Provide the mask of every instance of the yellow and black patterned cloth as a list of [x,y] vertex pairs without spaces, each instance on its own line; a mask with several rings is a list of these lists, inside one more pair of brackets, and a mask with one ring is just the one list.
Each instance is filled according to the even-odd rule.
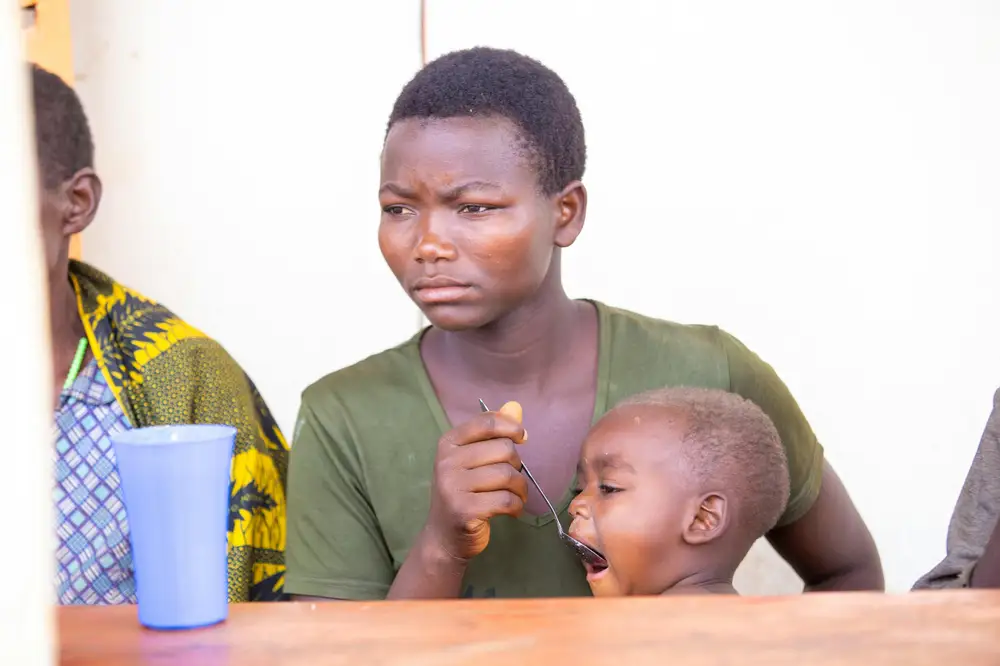
[[255,385],[223,347],[157,303],[121,285],[86,263],[71,261],[69,276],[77,297],[79,311],[95,359],[132,427],[181,424],[228,424],[238,429],[232,464],[228,533],[229,601],[278,601],[284,597],[286,521],[285,493],[289,447]]

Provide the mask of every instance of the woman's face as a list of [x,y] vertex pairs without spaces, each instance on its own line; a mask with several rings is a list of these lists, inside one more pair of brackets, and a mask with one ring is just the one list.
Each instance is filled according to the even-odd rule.
[[381,162],[379,245],[386,261],[404,289],[434,325],[445,330],[465,330],[487,326],[532,299],[548,275],[561,230],[566,224],[559,195],[546,196],[541,193],[531,154],[512,123],[499,117],[463,117],[443,119],[410,119],[395,123],[387,135]]

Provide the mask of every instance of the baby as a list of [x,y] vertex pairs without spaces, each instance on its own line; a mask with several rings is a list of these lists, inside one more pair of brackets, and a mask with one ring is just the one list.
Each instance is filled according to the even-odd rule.
[[578,472],[578,493],[570,505],[571,535],[602,553],[608,561],[607,569],[586,565],[588,582],[595,596],[719,593],[735,594],[732,575],[756,540],[774,527],[785,507],[790,490],[785,450],[770,419],[753,403],[725,391],[688,388],[667,388],[636,395],[618,404],[593,427],[583,445]]

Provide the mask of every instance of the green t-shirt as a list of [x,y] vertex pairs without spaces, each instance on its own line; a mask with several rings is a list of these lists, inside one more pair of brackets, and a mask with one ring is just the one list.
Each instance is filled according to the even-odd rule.
[[[434,460],[439,437],[451,427],[421,361],[418,335],[405,343],[327,376],[305,390],[293,440],[289,472],[285,590],[289,593],[347,599],[383,599],[427,517]],[[756,403],[772,418],[786,448],[790,472],[790,498],[780,524],[793,523],[811,507],[819,492],[824,452],[792,396],[773,369],[731,336],[716,327],[679,325],[595,303],[599,316],[599,357],[594,422],[624,397],[665,386],[692,386],[730,390]],[[491,519],[491,540],[485,551],[471,561],[461,588],[465,597],[549,597],[590,595],[579,559],[559,541],[550,516],[513,518],[502,516]],[[560,519],[568,526],[570,489],[557,503]]]

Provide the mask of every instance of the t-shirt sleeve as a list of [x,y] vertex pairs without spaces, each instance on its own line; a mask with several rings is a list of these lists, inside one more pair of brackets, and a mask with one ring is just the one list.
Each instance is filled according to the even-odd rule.
[[289,467],[287,567],[285,589],[287,593],[341,599],[364,600],[384,599],[395,575],[391,557],[380,530],[377,518],[366,495],[361,472],[361,466],[344,410],[334,396],[320,396],[321,406],[308,389],[304,394],[293,437]]
[[738,394],[759,406],[772,420],[784,446],[788,462],[790,482],[790,492],[787,506],[777,525],[783,526],[793,523],[802,517],[812,506],[820,492],[824,457],[823,450],[804,415],[789,390],[771,366],[766,363],[735,338],[724,332],[719,333],[728,358],[731,391]]
[[914,589],[964,588],[969,586],[972,572],[986,548],[1000,516],[1000,389],[994,394],[994,406],[952,515],[947,536],[947,552],[944,559],[914,585]]

